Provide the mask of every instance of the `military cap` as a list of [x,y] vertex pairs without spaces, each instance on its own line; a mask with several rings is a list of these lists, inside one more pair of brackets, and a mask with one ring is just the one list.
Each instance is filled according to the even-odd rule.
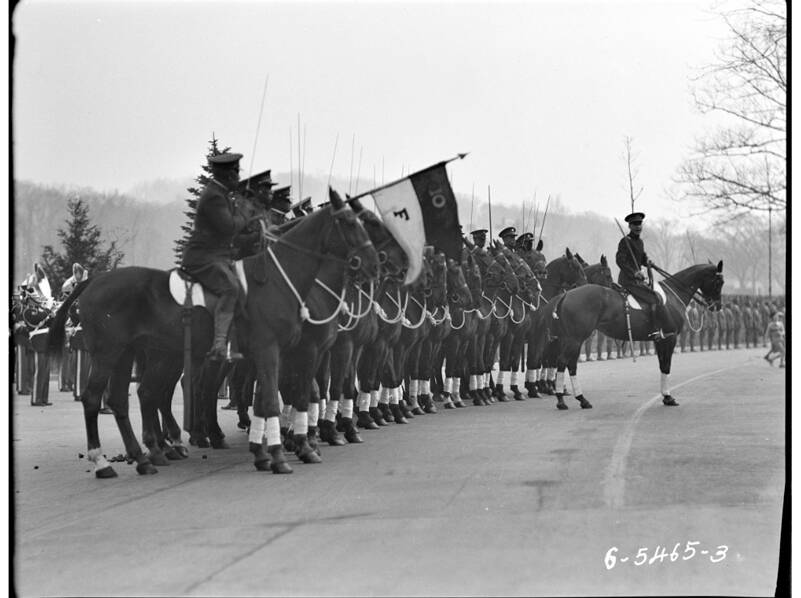
[[534,242],[533,241],[533,233],[529,232],[525,233],[524,233],[518,237],[517,242],[521,243],[528,241]]
[[276,188],[273,192],[273,197],[269,207],[283,213],[289,212],[291,208],[291,203],[290,196],[291,184],[284,187]]
[[641,212],[634,212],[626,216],[624,220],[628,223],[638,223],[645,219],[645,214]]
[[237,187],[240,191],[244,191],[246,189],[254,189],[265,186],[274,187],[279,183],[273,182],[271,175],[271,170],[269,169],[260,173],[253,175],[247,179],[241,180]]
[[470,235],[476,236],[481,235],[485,235],[489,232],[488,231],[487,229],[478,229],[471,231]]
[[223,169],[231,169],[238,168],[239,162],[244,155],[237,153],[226,153],[210,156],[208,159],[209,164],[213,167]]
[[500,231],[499,236],[499,237],[503,238],[503,237],[511,235],[512,236],[516,236],[516,230],[514,227],[510,226]]

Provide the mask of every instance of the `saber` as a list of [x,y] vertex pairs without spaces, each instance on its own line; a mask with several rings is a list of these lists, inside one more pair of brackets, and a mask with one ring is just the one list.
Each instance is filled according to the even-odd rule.
[[491,198],[490,187],[488,184],[488,198],[489,220],[489,236],[491,243],[493,239],[492,225],[491,210]]
[[256,149],[262,118],[264,105],[269,79],[269,74],[267,74],[264,85],[259,116],[257,123],[256,133],[255,135],[248,178],[245,191],[247,192],[250,187],[250,177],[252,177],[253,171],[253,166],[255,159]]
[[616,219],[614,220],[620,231],[625,241],[631,257],[636,267],[637,271],[639,271],[640,267],[637,261],[629,242],[628,236],[625,233],[622,227]]
[[[631,331],[630,312],[627,299],[624,303],[627,323],[627,328],[630,344],[633,362],[636,362],[636,356],[634,351],[633,340]],[[639,266],[629,242],[628,237],[624,232],[622,227],[616,219],[614,220],[624,238],[631,257],[638,271],[639,271]]]
[[542,239],[542,233],[544,229],[544,225],[546,220],[547,215],[550,201],[551,197],[549,193],[549,195],[546,203],[546,207],[544,211],[543,218],[538,239],[538,241]]

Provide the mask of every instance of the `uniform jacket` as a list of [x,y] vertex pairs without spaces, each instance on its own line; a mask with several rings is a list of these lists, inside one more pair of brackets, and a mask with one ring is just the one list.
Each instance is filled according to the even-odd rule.
[[731,308],[732,316],[732,328],[738,329],[742,327],[743,323],[743,314],[741,308],[736,304],[732,304]]
[[234,236],[245,227],[246,217],[235,205],[232,195],[225,187],[215,180],[210,180],[198,200],[193,229],[184,251],[182,264],[186,266],[195,266],[215,261],[229,261],[233,258],[235,250],[233,242]]
[[[636,236],[630,233],[627,236],[620,240],[616,255],[616,262],[620,270],[618,278],[618,283],[624,287],[628,287],[643,284],[635,278],[635,274],[639,271],[637,266],[643,266],[649,261],[644,250],[644,244],[640,236]],[[636,265],[632,260],[632,252],[636,260]]]

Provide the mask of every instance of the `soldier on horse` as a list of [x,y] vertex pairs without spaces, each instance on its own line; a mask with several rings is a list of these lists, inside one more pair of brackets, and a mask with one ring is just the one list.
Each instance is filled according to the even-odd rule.
[[[623,237],[619,243],[616,255],[616,262],[620,270],[618,281],[619,285],[625,288],[634,298],[650,307],[654,330],[649,336],[660,339],[675,333],[675,329],[664,305],[653,288],[645,283],[645,277],[640,268],[645,265],[649,270],[654,265],[645,252],[643,240],[641,239],[642,223],[646,215],[641,212],[634,212],[625,217],[625,221],[629,224],[630,233]],[[649,276],[652,283],[653,278]]]

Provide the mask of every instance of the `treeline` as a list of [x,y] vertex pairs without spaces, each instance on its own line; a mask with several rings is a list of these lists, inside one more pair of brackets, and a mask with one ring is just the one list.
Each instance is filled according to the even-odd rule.
[[[108,242],[115,241],[125,256],[121,265],[138,265],[165,269],[174,266],[174,241],[181,236],[181,225],[186,222],[186,199],[191,181],[161,180],[138,186],[127,194],[99,192],[88,188],[81,189],[45,186],[25,181],[15,182],[13,209],[13,275],[16,282],[31,271],[33,262],[40,259],[44,245],[58,243],[56,231],[65,226],[68,199],[79,197],[87,204],[91,221],[101,229]],[[768,229],[766,220],[755,216],[746,216],[723,226],[698,231],[678,221],[647,218],[644,237],[650,257],[665,270],[675,271],[696,263],[723,260],[727,294],[768,294]],[[612,215],[604,216],[591,212],[575,213],[565,204],[552,200],[543,231],[544,252],[549,261],[569,248],[591,263],[598,262],[602,253],[606,255],[616,277],[614,257],[620,236]],[[533,210],[528,206],[493,205],[492,220],[494,234],[507,226],[515,226],[519,233],[529,231],[539,234],[544,204],[541,200],[539,217],[535,227]],[[784,220],[774,220],[772,250],[773,295],[785,294],[786,230]],[[486,201],[471,202],[471,196],[457,193],[461,221],[465,235],[473,228],[488,228],[489,217]],[[315,207],[327,199],[328,175],[304,175],[303,196],[311,196]],[[357,183],[334,178],[331,183],[338,191],[354,195],[374,187],[374,180],[361,180]],[[273,173],[273,178],[283,185],[292,182],[288,173]],[[298,198],[297,188],[293,188],[293,200]],[[372,209],[369,198],[363,203]],[[622,224],[623,214],[616,214]]]

